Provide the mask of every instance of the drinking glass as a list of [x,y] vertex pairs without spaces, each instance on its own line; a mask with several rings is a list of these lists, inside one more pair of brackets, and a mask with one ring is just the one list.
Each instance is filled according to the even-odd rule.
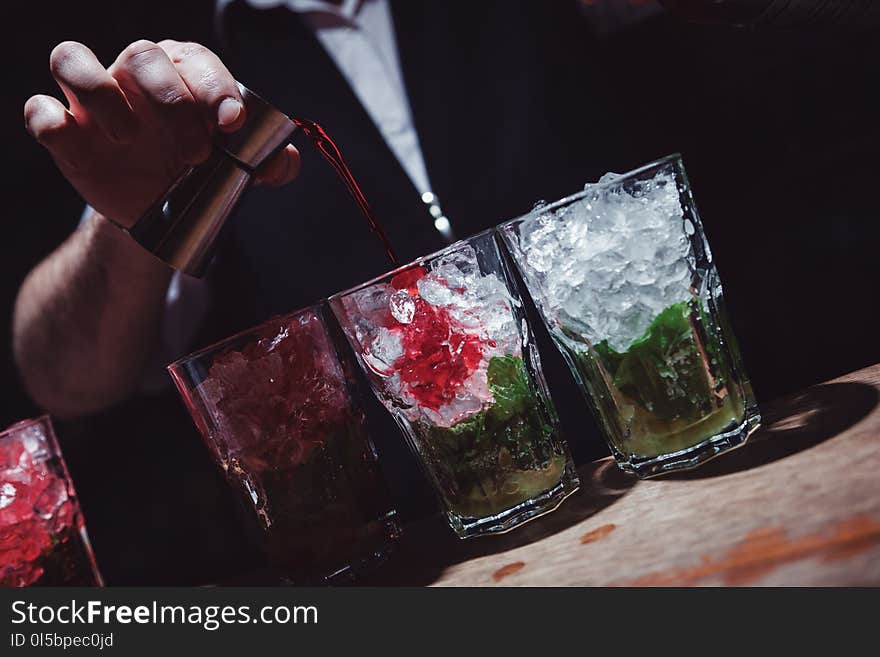
[[672,155],[623,175],[609,174],[579,193],[548,205],[536,207],[531,213],[502,225],[498,229],[544,320],[602,426],[613,454],[622,468],[643,477],[690,468],[744,443],[761,420],[725,309],[720,280],[702,227],[680,155]]
[[520,298],[503,260],[493,232],[488,231],[331,298],[330,303],[379,400],[394,417],[433,484],[453,530],[462,538],[506,531],[527,520],[555,509],[579,485],[566,443],[559,437],[556,413],[549,396]]
[[102,586],[103,582],[95,562],[76,494],[48,416],[20,422],[0,433],[0,586]]
[[339,347],[345,341],[327,320],[325,307],[320,304],[272,320],[170,364],[169,370],[202,436],[229,481],[240,491],[257,529],[258,540],[270,567],[282,573],[286,580],[297,583],[335,583],[351,577],[384,556],[399,533],[398,520],[378,468],[377,455],[368,431],[352,366]]

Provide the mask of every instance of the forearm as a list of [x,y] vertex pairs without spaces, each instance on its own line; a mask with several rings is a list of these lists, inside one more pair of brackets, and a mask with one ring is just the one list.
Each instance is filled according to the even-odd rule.
[[73,417],[97,411],[125,398],[137,387],[145,366],[158,343],[166,293],[171,271],[134,243],[130,238],[99,215],[94,214],[88,221],[30,273],[19,291],[13,319],[13,349],[24,384],[35,401],[50,412],[60,417]]

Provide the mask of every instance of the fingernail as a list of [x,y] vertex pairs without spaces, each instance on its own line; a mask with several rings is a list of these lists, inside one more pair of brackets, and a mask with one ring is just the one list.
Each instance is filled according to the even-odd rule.
[[220,104],[217,111],[218,119],[218,123],[220,127],[226,127],[235,123],[242,111],[242,104],[237,100],[230,97],[223,100]]

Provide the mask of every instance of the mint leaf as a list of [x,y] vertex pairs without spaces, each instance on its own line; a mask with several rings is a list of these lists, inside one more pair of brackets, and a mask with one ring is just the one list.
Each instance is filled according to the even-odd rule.
[[485,442],[485,413],[481,412],[469,419],[448,428],[434,427],[430,428],[432,448],[440,455],[445,456],[464,453]]
[[487,412],[487,427],[492,431],[495,441],[506,448],[517,467],[528,468],[549,458],[551,449],[549,442],[553,429],[546,422],[540,410],[540,401],[529,384],[527,372],[522,358],[508,355],[503,357],[493,357],[490,361],[487,372],[488,384],[495,400],[494,404]]
[[535,401],[527,377],[523,360],[518,357],[508,355],[501,357],[494,357],[490,360],[487,370],[488,384],[496,403],[490,408],[489,412],[495,422],[502,422],[518,414],[525,412]]
[[541,402],[531,388],[524,362],[520,357],[508,355],[490,359],[487,370],[488,385],[496,402],[491,407],[449,428],[429,427],[429,448],[443,464],[449,475],[459,483],[497,480],[506,476],[498,464],[503,449],[517,467],[527,469],[544,464],[552,455],[553,427],[547,423],[541,410]]
[[640,404],[657,416],[666,419],[674,419],[689,415],[700,400],[707,399],[711,392],[704,369],[702,355],[695,340],[689,319],[690,309],[688,302],[680,302],[667,308],[656,317],[643,335],[634,341],[624,353],[617,352],[604,341],[594,347],[614,385],[631,400]]

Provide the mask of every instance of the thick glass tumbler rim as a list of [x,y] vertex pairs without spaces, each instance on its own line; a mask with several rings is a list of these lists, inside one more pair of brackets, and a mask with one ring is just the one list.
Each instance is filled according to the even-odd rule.
[[310,312],[318,316],[323,323],[325,319],[321,311],[327,306],[328,299],[322,299],[312,304],[287,313],[276,314],[259,323],[244,329],[230,336],[221,339],[175,360],[165,367],[174,377],[174,372],[186,366],[194,361],[198,360],[215,351],[224,348],[274,322],[295,317]]
[[392,277],[397,274],[428,263],[460,250],[472,242],[496,234],[496,227],[490,227],[468,237],[457,241],[441,249],[419,257],[392,270],[387,271],[359,284],[334,294],[327,298],[326,302],[331,305],[341,299]]
[[[589,183],[587,188],[537,208],[542,213],[551,212],[588,196],[609,187],[619,186],[627,181],[652,170],[661,168],[666,165],[673,164],[683,176],[684,172],[682,155],[676,152],[657,159],[605,181],[593,183]],[[505,232],[531,218],[535,210],[506,221],[497,226],[498,232]]]
[[[4,429],[0,430],[0,440],[10,438],[15,434],[28,427],[39,424],[49,424],[51,427],[51,418],[48,414],[44,414],[37,417],[27,419],[16,422]],[[57,450],[57,444],[53,444],[53,447]],[[53,430],[51,438],[55,439]]]
[[59,459],[60,464],[60,468],[66,478],[69,488],[75,493],[75,488],[59,443],[57,437],[52,419],[49,414],[44,414],[39,416],[19,421],[0,431],[0,441],[9,440],[14,440],[20,432],[34,426],[39,426],[45,430],[45,436],[53,456]]

